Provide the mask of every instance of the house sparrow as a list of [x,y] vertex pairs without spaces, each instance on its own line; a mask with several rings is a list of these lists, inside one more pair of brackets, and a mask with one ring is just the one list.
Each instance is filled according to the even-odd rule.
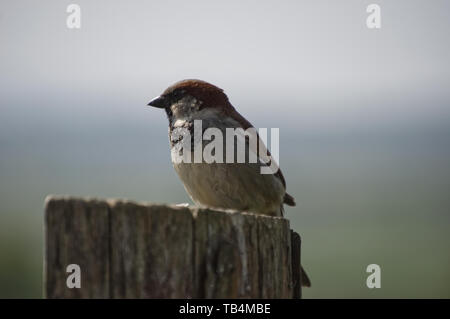
[[[291,206],[295,206],[294,198],[285,192],[286,182],[279,168],[272,174],[261,174],[260,168],[265,164],[261,161],[254,163],[228,163],[206,163],[204,160],[200,163],[175,162],[172,155],[172,160],[176,171],[183,183],[187,192],[195,203],[201,206],[252,212],[258,214],[277,216],[283,216],[283,203]],[[194,120],[202,120],[202,133],[208,128],[218,128],[226,137],[226,128],[241,128],[245,130],[253,127],[230,103],[223,90],[209,83],[198,80],[184,80],[169,87],[159,96],[151,101],[148,105],[165,109],[169,120],[169,136],[172,152],[183,140],[173,136],[177,128],[187,128],[193,137]],[[198,145],[203,149],[207,143],[194,138],[192,142],[192,154]],[[239,149],[237,144],[249,142],[242,139],[237,139],[235,149]],[[249,158],[249,147],[245,147],[245,157]],[[264,145],[257,135],[258,144]],[[223,154],[227,153],[225,144]]]
[[[201,121],[202,133],[211,128],[217,128],[225,137],[227,128],[241,128],[245,130],[254,126],[240,114],[236,110],[231,104],[222,89],[203,81],[190,79],[178,82],[169,87],[159,96],[150,101],[147,105],[164,109],[169,121],[169,140],[171,148],[173,165],[187,192],[197,205],[222,209],[229,209],[273,216],[283,216],[283,204],[295,206],[295,199],[286,192],[286,184],[281,170],[276,167],[272,174],[261,174],[261,167],[271,165],[275,162],[256,133],[258,149],[245,148],[245,163],[235,161],[239,155],[234,155],[235,162],[231,163],[224,160],[220,162],[211,162],[203,159],[199,162],[189,162],[176,160],[173,154],[178,154],[181,143],[185,142],[186,134],[175,134],[177,130],[182,129],[186,130],[190,133],[189,140],[191,154],[183,154],[195,158],[194,150],[199,146],[202,151],[208,143],[202,139],[194,138],[195,121]],[[248,137],[234,139],[234,149],[238,149],[240,142],[249,147],[249,141]],[[258,160],[254,163],[248,163],[251,152],[258,154]],[[303,285],[310,286],[310,281],[302,270]],[[267,152],[268,158],[262,159],[258,151],[262,149]],[[222,153],[226,155],[226,143],[223,143],[224,149]]]

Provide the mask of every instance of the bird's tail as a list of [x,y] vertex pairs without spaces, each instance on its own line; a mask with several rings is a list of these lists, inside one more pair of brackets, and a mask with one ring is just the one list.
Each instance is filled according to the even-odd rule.
[[289,206],[296,206],[296,203],[294,197],[290,195],[287,193],[285,193],[283,200],[283,202]]

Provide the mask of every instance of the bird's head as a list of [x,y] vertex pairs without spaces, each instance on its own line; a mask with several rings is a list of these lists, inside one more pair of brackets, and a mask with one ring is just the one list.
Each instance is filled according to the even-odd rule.
[[191,118],[195,119],[198,114],[203,113],[207,110],[215,110],[220,111],[232,107],[226,95],[223,90],[211,84],[201,80],[192,79],[188,79],[176,83],[167,88],[163,93],[152,100],[147,104],[150,106],[165,109],[168,116],[169,120],[182,118],[186,119]]

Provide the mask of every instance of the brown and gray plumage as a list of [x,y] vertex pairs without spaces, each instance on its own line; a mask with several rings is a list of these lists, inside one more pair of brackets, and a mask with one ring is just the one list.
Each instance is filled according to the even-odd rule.
[[[286,193],[286,183],[280,168],[273,174],[261,174],[260,169],[262,162],[256,163],[174,163],[174,166],[188,193],[196,204],[204,206],[245,211],[274,216],[282,216],[284,203],[291,206],[295,206],[294,198]],[[166,89],[162,95],[149,104],[161,107],[165,109],[169,119],[169,139],[175,128],[183,127],[190,129],[193,133],[194,120],[202,120],[202,130],[212,127],[219,128],[226,135],[225,128],[241,128],[246,129],[254,126],[235,110],[222,90],[211,84],[198,80],[184,80],[173,85]],[[178,141],[171,140],[171,147],[175,146]],[[234,142],[239,143],[240,139]]]
[[[245,163],[226,163],[225,158],[222,163],[213,162],[209,163],[205,162],[197,163],[175,162],[172,156],[173,165],[187,192],[197,205],[222,209],[229,209],[273,216],[283,216],[283,204],[295,206],[295,199],[286,192],[286,183],[280,168],[273,174],[261,174],[260,166],[270,164],[259,159],[256,163],[250,163],[246,160]],[[254,126],[240,114],[236,110],[231,104],[222,89],[201,80],[183,80],[169,87],[159,96],[151,101],[149,105],[165,109],[169,122],[169,139],[172,152],[176,149],[182,141],[179,136],[175,137],[173,133],[178,129],[187,129],[191,134],[191,153],[198,146],[203,149],[208,142],[194,139],[194,120],[201,120],[203,132],[209,128],[218,128],[226,137],[226,128],[241,128],[245,130]],[[235,150],[239,147],[238,143],[246,143],[246,159],[251,151],[248,145],[248,141],[244,136],[244,139],[235,139]],[[310,286],[309,279],[303,273],[303,285]],[[224,139],[223,144],[223,154],[226,155],[226,144]],[[270,157],[271,162],[275,160]]]

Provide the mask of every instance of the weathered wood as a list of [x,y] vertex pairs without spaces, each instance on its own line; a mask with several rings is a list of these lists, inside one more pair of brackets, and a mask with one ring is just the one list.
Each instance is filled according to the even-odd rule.
[[[45,214],[46,221],[45,260],[44,270],[45,282],[45,295],[49,298],[109,298],[109,292],[109,221],[109,212],[108,205],[103,201],[62,198],[47,199]],[[66,280],[69,275],[66,271],[69,264],[76,264],[80,266],[82,274],[81,288],[69,289],[66,284]]]
[[193,260],[193,216],[190,210],[186,208],[175,208],[159,205],[143,206],[128,202],[113,201],[111,205],[111,250],[112,298],[190,298],[195,296],[193,282],[194,273]]
[[257,219],[255,215],[212,211],[205,209],[198,209],[195,227],[195,265],[197,277],[198,297],[203,298],[256,298],[260,297],[258,277],[259,270],[258,263]]
[[301,268],[301,258],[300,253],[301,239],[298,233],[291,230],[292,264],[293,274],[292,272],[293,296],[294,299],[301,299],[301,271],[293,271]]
[[289,221],[282,218],[268,217],[270,218],[258,218],[258,238],[260,274],[261,298],[292,298],[292,273],[290,233]]
[[[300,242],[296,240],[296,233],[291,233],[287,219],[235,212],[193,208],[184,208],[165,205],[139,204],[127,201],[111,200],[107,201],[64,198],[47,199],[46,212],[46,245],[45,288],[46,298],[299,298],[301,293],[300,280]],[[66,287],[67,276],[66,269],[68,264],[78,264],[81,268],[81,289]]]

